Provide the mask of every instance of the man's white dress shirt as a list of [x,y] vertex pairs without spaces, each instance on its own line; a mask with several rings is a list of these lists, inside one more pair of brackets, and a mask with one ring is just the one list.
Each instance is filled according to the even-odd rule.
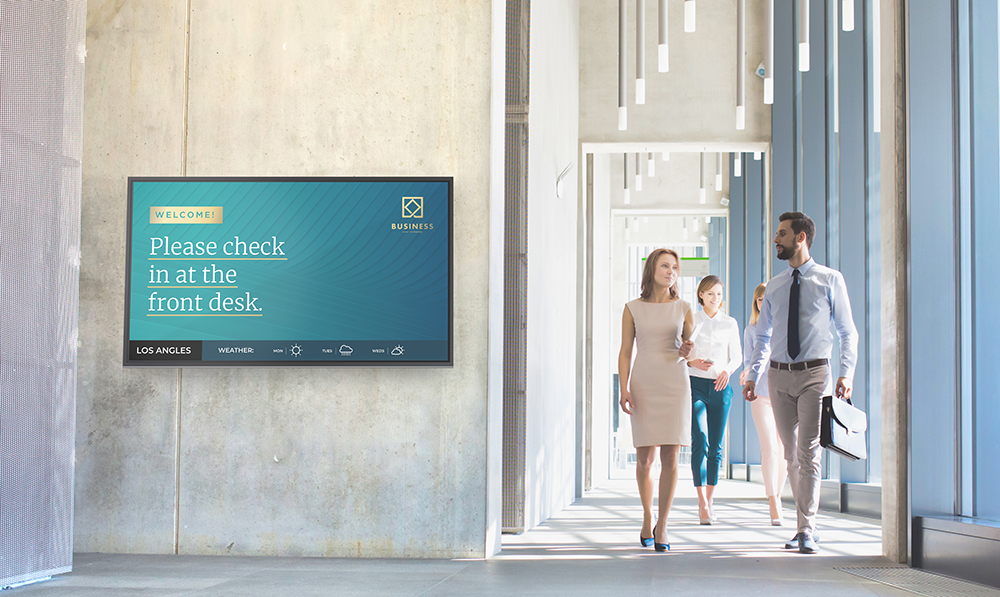
[[[852,379],[856,365],[858,336],[844,279],[840,272],[818,264],[811,259],[798,268],[800,289],[799,324],[800,352],[794,362],[804,362],[817,359],[830,359],[832,355],[834,329],[840,341],[840,363],[839,376]],[[757,341],[746,381],[757,382],[764,367],[768,367],[767,356],[770,350],[770,360],[790,363],[787,346],[789,296],[793,267],[771,278],[767,285],[757,325]]]

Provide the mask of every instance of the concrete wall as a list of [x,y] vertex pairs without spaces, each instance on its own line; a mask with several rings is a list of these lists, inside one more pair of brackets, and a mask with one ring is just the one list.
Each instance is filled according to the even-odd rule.
[[549,0],[532,4],[531,31],[528,178],[527,429],[525,482],[526,490],[525,526],[530,529],[573,501],[576,466],[576,361],[577,357],[576,264],[578,177],[574,168],[564,179],[561,197],[556,194],[556,179],[570,163],[578,167],[578,102],[579,0]]
[[618,131],[618,2],[614,0],[597,0],[581,3],[580,138],[586,142],[658,141],[689,142],[731,141],[738,142],[770,141],[770,106],[763,105],[763,81],[753,73],[765,56],[765,0],[746,0],[746,129],[736,131],[736,0],[714,0],[697,3],[697,27],[695,33],[683,33],[683,2],[669,2],[669,27],[670,69],[666,74],[657,72],[657,22],[658,1],[646,0],[645,56],[646,104],[635,105],[635,2],[628,2],[627,81],[628,130]]
[[[483,556],[486,550],[487,295],[489,262],[491,3],[419,0],[331,3],[307,0],[247,3],[192,0],[189,12],[183,3],[90,3],[88,18],[84,153],[75,549],[79,551],[170,553],[176,544],[179,553],[423,557]],[[133,175],[405,175],[453,175],[455,179],[454,369],[128,369],[121,368],[126,176]]]

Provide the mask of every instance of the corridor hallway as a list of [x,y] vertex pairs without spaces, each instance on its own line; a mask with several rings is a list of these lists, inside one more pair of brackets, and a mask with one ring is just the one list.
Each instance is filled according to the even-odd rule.
[[[689,481],[681,480],[671,520],[672,551],[665,555],[638,546],[640,509],[634,481],[612,481],[592,491],[541,526],[519,536],[505,536],[502,553],[488,560],[347,559],[335,558],[77,554],[72,573],[43,582],[2,592],[5,597],[285,597],[388,595],[423,596],[557,596],[728,597],[762,595],[769,597],[956,596],[997,597],[999,591],[897,566],[882,558],[878,521],[820,513],[821,552],[813,556],[784,551],[781,544],[795,533],[791,526],[771,527],[760,485],[726,481],[720,482],[716,504],[718,522],[710,527],[697,524],[697,499]],[[895,580],[895,587],[868,579]],[[916,592],[897,588],[907,581]]]

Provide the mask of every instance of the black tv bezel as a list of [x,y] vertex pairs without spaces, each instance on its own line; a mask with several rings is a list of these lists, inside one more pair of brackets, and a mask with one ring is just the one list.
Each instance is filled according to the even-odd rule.
[[[454,176],[367,176],[359,177],[313,176],[307,177],[283,176],[128,176],[127,182],[126,236],[125,253],[125,279],[123,309],[124,320],[122,362],[123,367],[138,368],[233,368],[248,367],[271,368],[387,368],[412,367],[451,368],[454,364]],[[129,342],[132,248],[133,188],[135,182],[220,182],[440,182],[447,182],[448,198],[448,353],[447,361],[416,361],[412,360],[384,361],[268,361],[264,360],[246,361],[218,361],[130,360]]]

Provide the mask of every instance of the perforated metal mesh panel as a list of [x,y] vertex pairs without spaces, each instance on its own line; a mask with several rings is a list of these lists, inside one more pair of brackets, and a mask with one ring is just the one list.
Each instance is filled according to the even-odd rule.
[[503,400],[503,482],[502,519],[503,532],[518,533],[524,531],[525,481],[526,401],[527,229],[527,203],[529,22],[530,0],[510,0],[507,4],[506,43],[505,210],[505,256]]
[[70,571],[72,559],[72,531],[81,174],[84,41],[85,37],[85,1],[38,2],[26,0],[5,0],[0,3],[0,211],[0,456],[0,587]]
[[917,569],[904,567],[841,567],[837,570],[926,597],[1000,597],[1000,590],[938,575]]

